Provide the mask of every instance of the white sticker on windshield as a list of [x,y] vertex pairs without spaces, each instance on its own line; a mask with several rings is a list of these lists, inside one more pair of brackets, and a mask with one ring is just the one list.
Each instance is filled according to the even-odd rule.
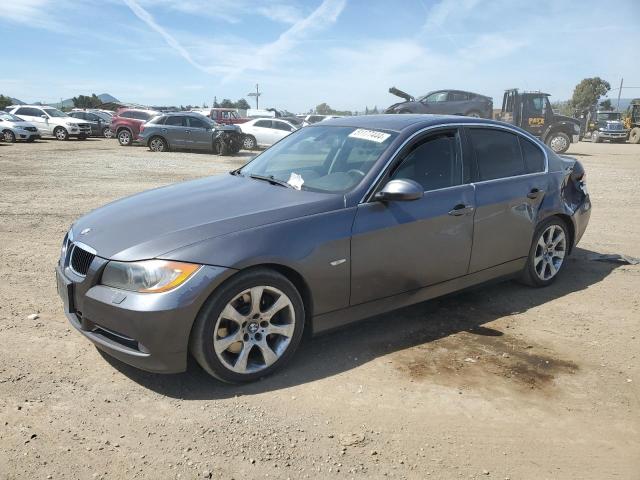
[[297,190],[301,190],[302,185],[304,184],[304,180],[302,176],[294,172],[292,172],[289,179],[288,179],[287,183]]
[[372,130],[364,129],[355,129],[348,137],[372,141],[379,143],[383,142],[390,137],[390,134],[382,132]]

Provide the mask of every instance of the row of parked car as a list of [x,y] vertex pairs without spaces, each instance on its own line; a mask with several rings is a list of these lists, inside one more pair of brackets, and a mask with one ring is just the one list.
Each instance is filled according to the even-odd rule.
[[111,113],[101,110],[83,110],[77,109],[68,113],[63,112],[53,107],[38,105],[14,105],[6,108],[4,112],[0,112],[0,133],[3,140],[9,142],[22,141],[31,142],[41,137],[48,136],[61,140],[66,140],[73,137],[83,140],[91,136],[111,137]]

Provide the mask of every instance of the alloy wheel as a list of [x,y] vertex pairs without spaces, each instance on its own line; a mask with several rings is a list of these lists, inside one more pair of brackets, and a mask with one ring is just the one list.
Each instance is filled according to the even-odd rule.
[[160,138],[154,138],[150,141],[149,146],[152,151],[159,152],[163,152],[165,149],[165,142]]
[[566,252],[566,235],[564,230],[560,225],[552,224],[543,231],[537,243],[534,258],[534,269],[539,279],[544,281],[548,281],[556,275],[562,266]]
[[118,135],[118,139],[121,145],[129,145],[131,141],[131,134],[126,130],[122,130]]
[[245,136],[242,141],[243,148],[247,150],[252,150],[255,146],[255,142],[252,137],[246,136]]
[[269,286],[256,286],[241,292],[230,301],[221,312],[214,327],[213,344],[215,354],[225,367],[234,372],[242,374],[256,373],[269,367],[281,358],[287,350],[294,334],[296,320],[293,305],[289,297],[279,289]]

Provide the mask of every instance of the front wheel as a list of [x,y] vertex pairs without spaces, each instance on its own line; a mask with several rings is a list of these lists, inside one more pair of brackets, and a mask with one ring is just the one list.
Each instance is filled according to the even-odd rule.
[[213,143],[213,153],[217,155],[223,156],[228,154],[229,153],[229,149],[226,143],[221,139],[216,139]]
[[600,143],[601,141],[601,139],[598,131],[593,131],[591,134],[591,141],[594,143]]
[[102,134],[104,138],[110,138],[112,137],[112,133],[110,128],[108,127],[107,127],[103,129]]
[[64,141],[69,139],[69,135],[66,129],[62,127],[56,127],[53,133],[56,139],[60,141]]
[[637,144],[640,143],[640,127],[635,127],[630,131],[629,136],[629,143],[633,144]]
[[522,275],[521,280],[525,283],[531,286],[540,287],[550,285],[557,277],[564,264],[565,258],[568,253],[570,237],[565,222],[555,216],[539,224],[535,232],[526,265]]
[[562,132],[554,132],[548,136],[546,144],[557,154],[565,153],[568,149],[571,141],[568,135]]
[[268,269],[257,269],[239,273],[216,290],[206,302],[196,318],[190,339],[190,350],[203,369],[220,380],[231,383],[249,382],[268,375],[285,364],[291,357],[300,343],[304,327],[305,309],[299,292],[285,276]]
[[16,141],[16,137],[14,133],[10,130],[6,130],[2,132],[2,139],[6,142],[10,143],[14,143]]

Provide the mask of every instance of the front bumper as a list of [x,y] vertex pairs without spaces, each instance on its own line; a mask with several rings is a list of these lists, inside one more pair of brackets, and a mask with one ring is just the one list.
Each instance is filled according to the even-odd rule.
[[123,362],[146,371],[165,373],[177,373],[186,370],[189,335],[193,322],[204,301],[221,282],[232,274],[233,270],[220,267],[204,266],[177,289],[159,294],[144,294],[125,291],[97,284],[107,260],[96,257],[93,261],[86,277],[80,277],[69,268],[58,265],[56,269],[56,279],[58,292],[63,302],[65,315],[71,324],[101,350]]
[[600,130],[599,132],[598,130],[599,137],[602,139],[623,139],[627,137],[627,132],[623,131],[604,131]]
[[41,137],[40,133],[38,132],[33,132],[21,130],[17,130],[16,132],[15,130],[16,139],[19,140],[26,140],[24,141],[31,140],[40,139]]

